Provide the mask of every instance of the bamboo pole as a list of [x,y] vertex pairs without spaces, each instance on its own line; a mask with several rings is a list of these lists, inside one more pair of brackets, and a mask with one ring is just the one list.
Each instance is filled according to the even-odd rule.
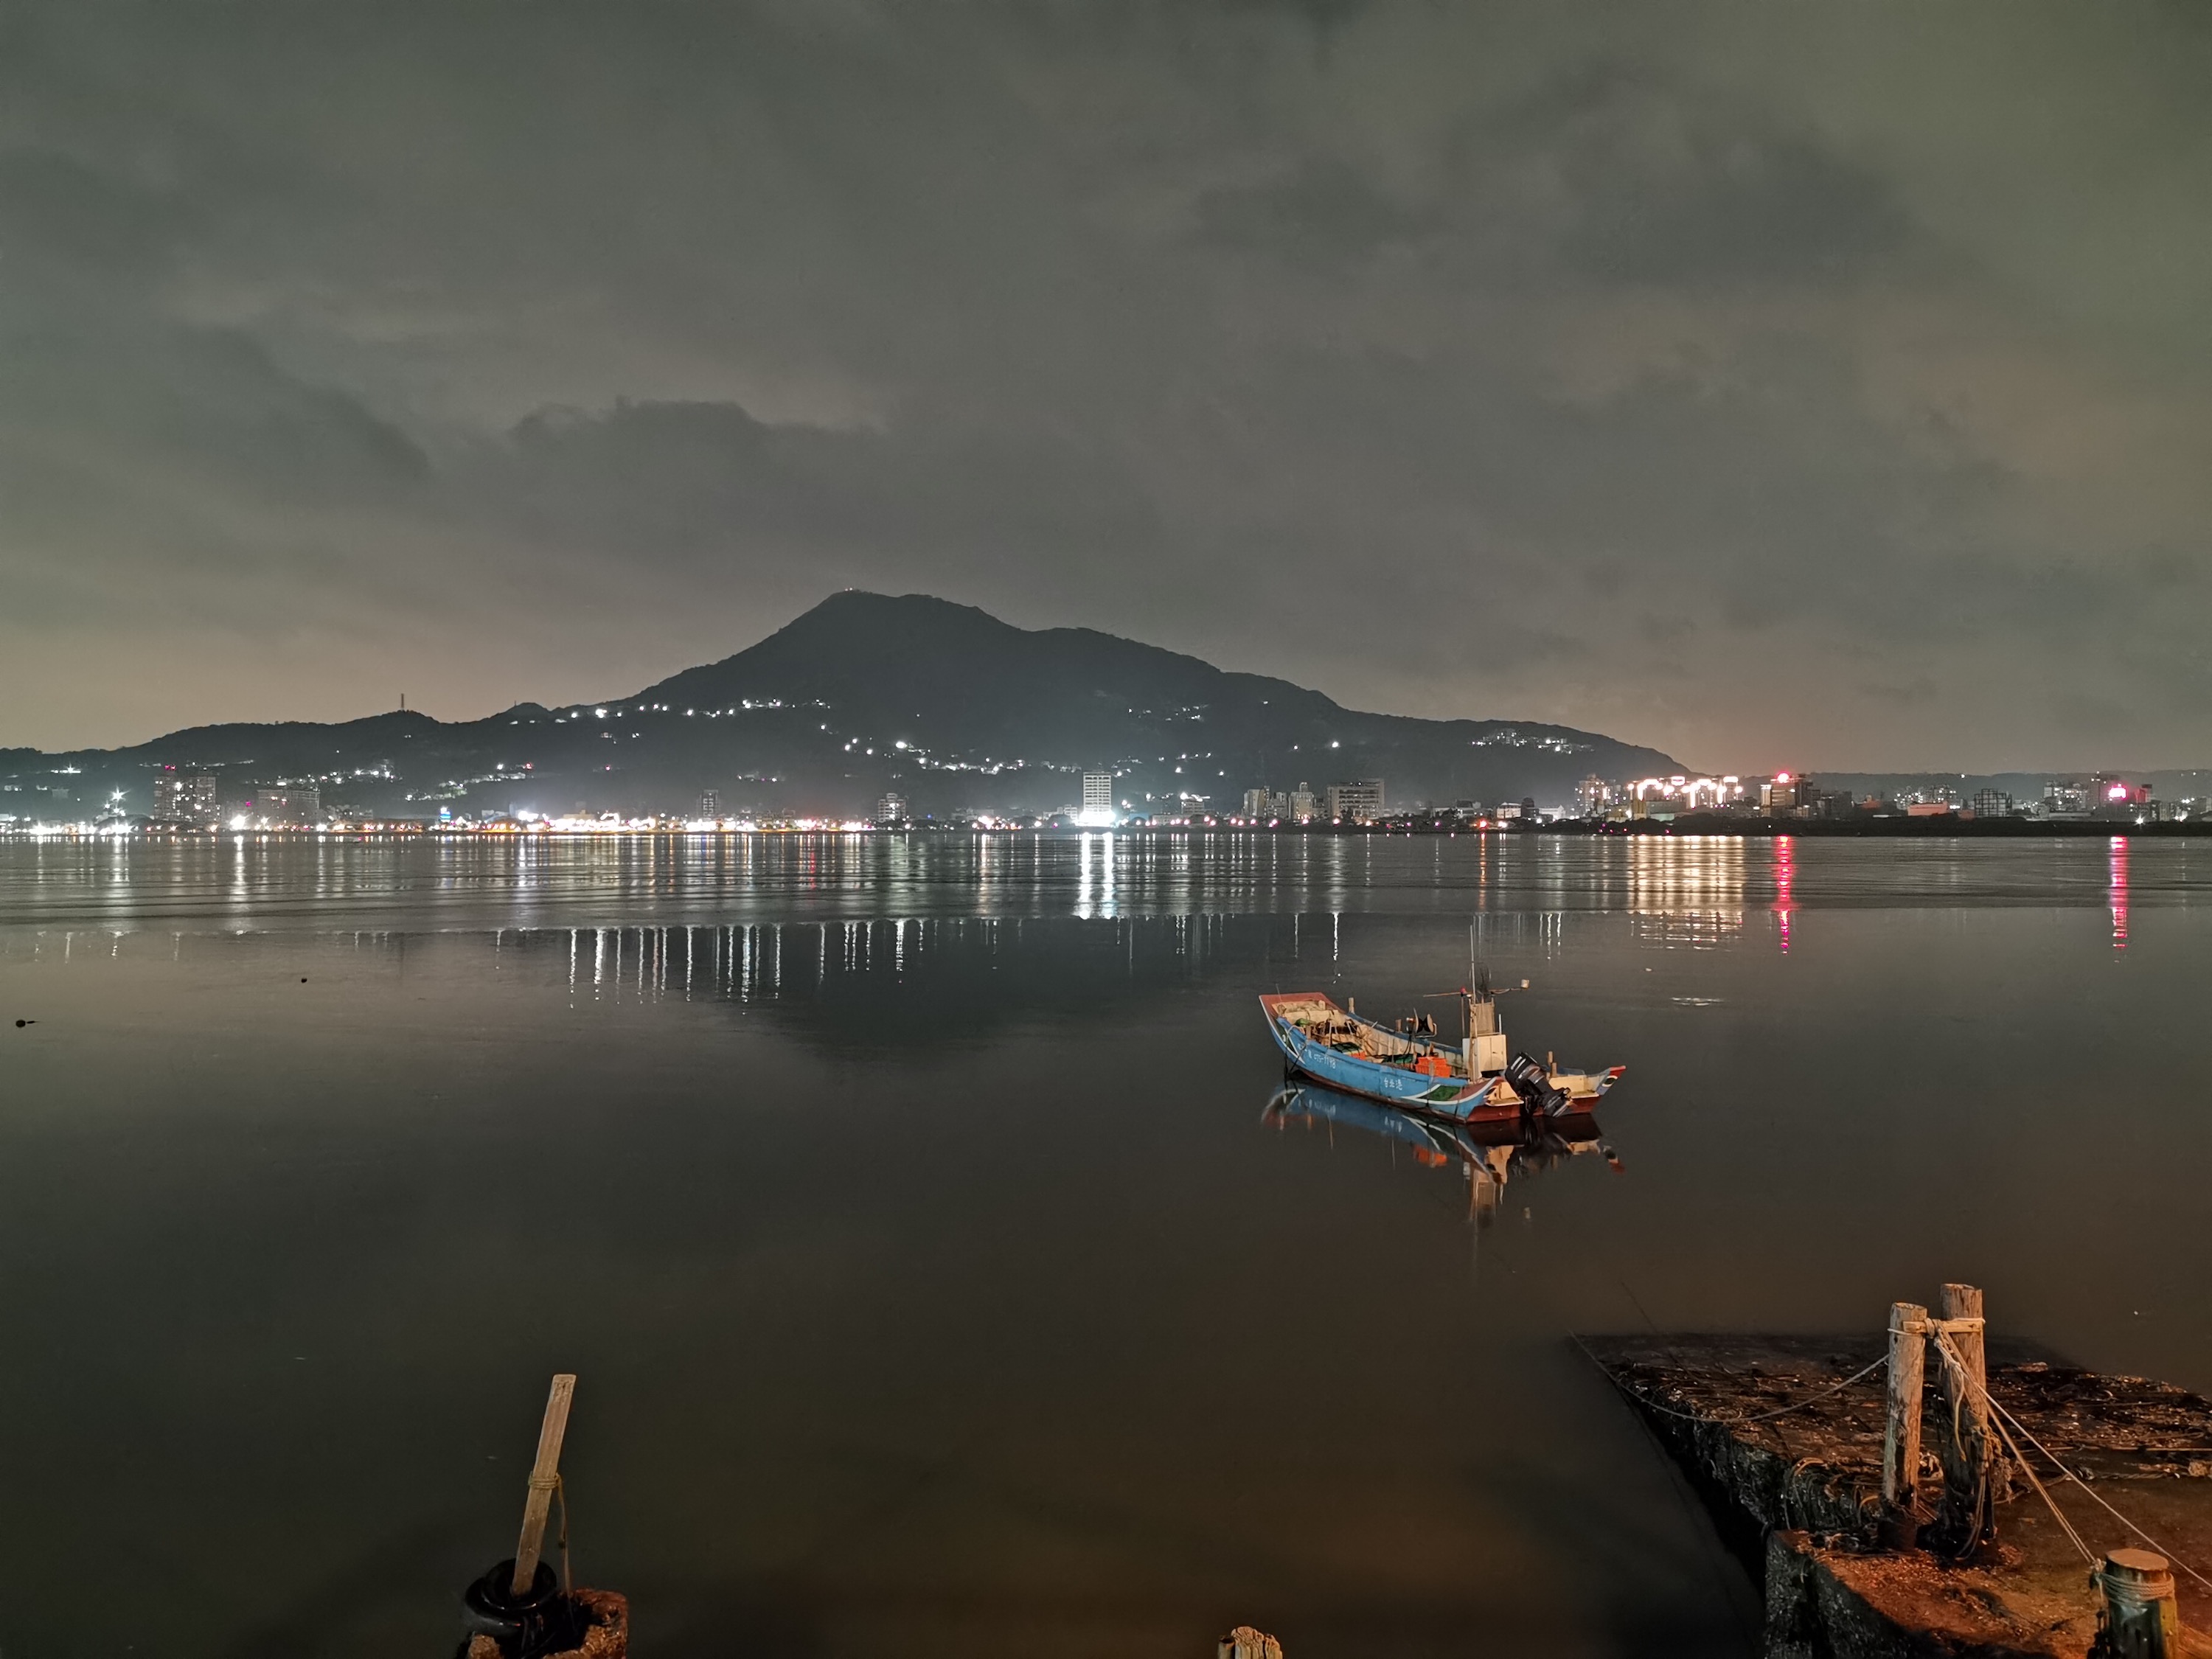
[[1887,1407],[1882,1478],[1883,1503],[1893,1511],[1911,1507],[1916,1493],[1921,1455],[1923,1400],[1926,1352],[1927,1309],[1918,1304],[1898,1303],[1892,1305],[1888,1330]]
[[520,1599],[533,1587],[551,1500],[557,1484],[558,1462],[576,1377],[566,1373],[554,1376],[543,1420],[536,1457],[529,1481],[511,1589],[512,1595]]

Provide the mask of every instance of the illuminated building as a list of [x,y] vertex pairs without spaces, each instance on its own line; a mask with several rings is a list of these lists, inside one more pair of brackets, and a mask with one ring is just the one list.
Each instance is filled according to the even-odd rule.
[[1077,822],[1087,827],[1109,827],[1116,822],[1117,817],[1113,798],[1115,776],[1110,771],[1087,771],[1083,775],[1083,799]]
[[1747,799],[1745,783],[1735,774],[1721,776],[1676,775],[1668,777],[1649,777],[1619,786],[1589,778],[1578,789],[1578,794],[1586,803],[1595,794],[1607,803],[1607,814],[1613,817],[1668,819],[1686,812],[1724,811]]
[[181,771],[173,767],[164,767],[155,781],[155,817],[161,821],[202,825],[214,822],[217,812],[217,780],[212,773]]
[[877,804],[876,822],[880,824],[900,823],[907,819],[908,812],[908,804],[904,798],[895,793],[887,793]]
[[248,808],[249,815],[258,823],[271,825],[303,825],[314,823],[321,816],[319,786],[311,782],[300,784],[258,784],[255,795]]
[[707,819],[719,819],[720,815],[719,793],[712,788],[702,792],[699,799],[698,817]]
[[1328,785],[1327,791],[1327,817],[1334,821],[1362,823],[1371,823],[1382,816],[1384,809],[1384,784],[1382,779],[1366,779],[1355,781]]
[[2152,797],[2148,785],[2137,785],[2118,775],[2100,773],[2094,776],[2088,787],[2089,810],[2094,817],[2136,821],[2143,817]]

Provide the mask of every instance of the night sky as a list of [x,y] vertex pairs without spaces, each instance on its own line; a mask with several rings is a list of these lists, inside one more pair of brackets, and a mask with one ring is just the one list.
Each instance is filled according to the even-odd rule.
[[1571,722],[1718,769],[2212,765],[2212,8],[2194,4],[98,4],[0,6],[0,744],[123,744],[210,720],[350,717],[408,702],[447,718],[616,695],[744,647],[842,586],[942,594],[1028,626],[1088,624],[1317,687],[1354,708]]

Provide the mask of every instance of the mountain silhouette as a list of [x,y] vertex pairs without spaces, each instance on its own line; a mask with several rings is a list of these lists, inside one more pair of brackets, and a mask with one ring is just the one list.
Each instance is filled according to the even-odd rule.
[[691,812],[702,790],[716,790],[724,812],[867,813],[886,790],[905,796],[915,816],[1048,811],[1081,799],[1081,771],[1113,769],[1116,797],[1133,809],[1238,811],[1244,790],[1382,777],[1392,807],[1463,799],[1568,801],[1577,780],[1682,771],[1668,755],[1571,728],[1529,721],[1419,719],[1347,710],[1319,692],[1088,629],[1020,629],[976,609],[927,596],[836,593],[754,647],[607,702],[551,708],[528,702],[481,720],[445,723],[413,711],[341,723],[234,724],[190,728],[131,749],[59,755],[0,750],[0,781],[17,784],[0,811],[25,811],[27,780],[94,805],[121,788],[132,811],[150,809],[152,773],[161,765],[216,768],[225,785],[316,776],[326,805],[415,816],[514,809]]

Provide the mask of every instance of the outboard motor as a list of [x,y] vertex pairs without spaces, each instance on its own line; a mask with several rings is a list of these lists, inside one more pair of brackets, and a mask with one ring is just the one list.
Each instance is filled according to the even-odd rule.
[[1566,1113],[1570,1104],[1570,1096],[1551,1084],[1548,1071],[1524,1054],[1516,1054],[1504,1068],[1504,1074],[1524,1101],[1547,1117],[1557,1117]]

